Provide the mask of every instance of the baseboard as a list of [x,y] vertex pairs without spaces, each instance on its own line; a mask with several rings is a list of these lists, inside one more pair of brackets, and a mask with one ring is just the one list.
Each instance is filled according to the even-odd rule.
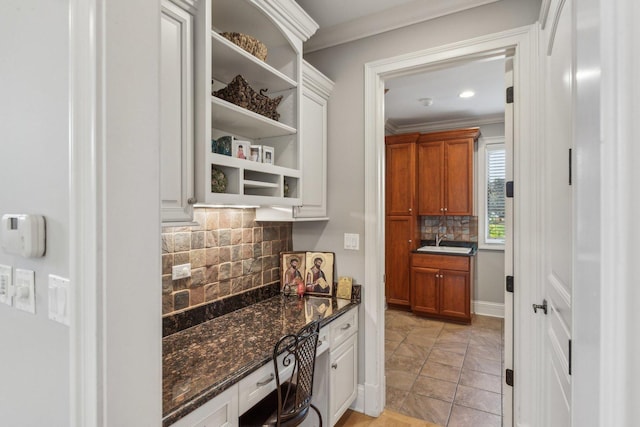
[[357,412],[364,413],[365,410],[364,405],[364,385],[360,384],[358,384],[357,390],[357,394],[356,398],[350,407],[350,409],[355,411]]
[[482,301],[473,301],[473,310],[475,314],[487,316],[494,317],[504,318],[504,303],[497,303]]
[[[381,406],[381,402],[379,401],[382,396],[380,394],[380,385],[376,384],[365,384],[363,388],[362,385],[359,385],[358,390],[358,396],[357,400],[362,403],[363,411],[365,414],[374,417],[378,417],[384,408]],[[362,388],[362,394],[361,391],[361,386]],[[366,399],[364,398],[366,395]]]

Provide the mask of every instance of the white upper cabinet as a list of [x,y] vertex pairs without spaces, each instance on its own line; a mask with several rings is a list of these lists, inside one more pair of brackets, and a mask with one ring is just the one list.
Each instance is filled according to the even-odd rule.
[[161,25],[160,104],[161,126],[160,132],[161,162],[161,184],[162,218],[163,222],[191,222],[193,213],[192,206],[195,201],[194,194],[194,81],[193,77],[194,16],[188,11],[167,0],[163,0],[161,10]]
[[257,210],[256,214],[257,220],[286,221],[307,221],[328,220],[327,213],[327,105],[334,83],[307,62],[303,60],[302,106],[302,117],[300,130],[301,164],[300,196],[301,200],[300,205],[290,208],[282,207],[264,207]]
[[[298,206],[302,204],[303,194],[302,182],[303,150],[301,146],[302,100],[302,43],[317,30],[317,24],[292,0],[206,0],[199,3],[196,21],[195,54],[196,74],[195,91],[195,186],[198,203],[209,205],[267,205]],[[262,91],[268,98],[283,97],[277,108],[279,118],[275,120],[212,95],[213,91],[220,90],[230,83],[237,75],[241,75],[256,92]],[[225,136],[273,151],[270,162],[249,160],[232,155],[214,151],[213,141]],[[222,36],[224,32],[242,33],[256,38],[267,47],[267,57],[265,61],[254,56]],[[218,184],[226,180],[226,186]]]

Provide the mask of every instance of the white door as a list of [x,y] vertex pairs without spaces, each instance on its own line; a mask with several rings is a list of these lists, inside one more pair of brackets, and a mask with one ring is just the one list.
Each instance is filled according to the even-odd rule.
[[[549,13],[549,18],[542,34],[541,46],[545,79],[545,100],[543,106],[545,124],[544,128],[543,187],[543,276],[544,284],[541,298],[546,299],[547,313],[538,308],[537,321],[544,322],[543,357],[543,372],[544,426],[571,426],[571,393],[570,350],[572,331],[573,245],[573,192],[571,182],[571,151],[573,140],[573,57],[572,0],[553,0]],[[535,301],[539,305],[544,301]]]

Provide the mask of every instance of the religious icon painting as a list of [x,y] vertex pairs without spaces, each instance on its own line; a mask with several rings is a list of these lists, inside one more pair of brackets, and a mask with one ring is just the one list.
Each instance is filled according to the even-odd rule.
[[306,266],[304,278],[306,288],[304,293],[331,297],[333,292],[333,280],[334,258],[334,253],[328,252],[306,252]]

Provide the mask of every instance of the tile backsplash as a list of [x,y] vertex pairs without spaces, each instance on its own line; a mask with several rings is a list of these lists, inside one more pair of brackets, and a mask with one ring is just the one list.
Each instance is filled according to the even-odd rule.
[[[168,315],[182,310],[272,284],[279,281],[279,252],[292,250],[292,223],[256,222],[254,209],[195,208],[194,217],[199,226],[173,227],[162,227],[162,274],[163,314]],[[173,265],[179,265],[191,262],[191,277],[172,281],[171,273]]]
[[422,216],[420,221],[421,227],[421,240],[435,240],[436,234],[445,235],[444,240],[455,241],[477,242],[478,238],[478,218],[475,216]]

